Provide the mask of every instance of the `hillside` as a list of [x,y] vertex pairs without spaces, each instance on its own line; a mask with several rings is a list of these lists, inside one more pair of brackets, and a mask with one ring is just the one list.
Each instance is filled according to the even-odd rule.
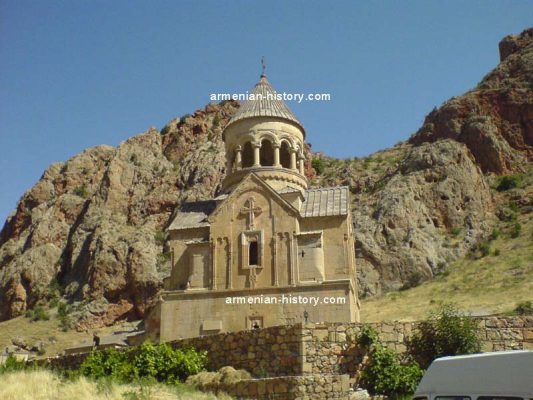
[[[500,205],[498,209],[498,219],[490,235],[464,256],[452,262],[446,270],[438,274],[435,279],[424,282],[416,280],[409,282],[398,291],[392,291],[383,295],[363,300],[361,317],[365,321],[370,322],[386,320],[420,320],[425,318],[430,310],[434,310],[442,303],[452,303],[460,309],[474,315],[503,314],[513,313],[520,303],[533,302],[533,167],[530,164],[528,173],[516,175],[519,182],[518,187],[500,192],[497,189],[501,180],[491,179],[496,203]],[[456,230],[450,239],[448,245],[453,247],[462,241],[463,232]]]
[[[397,297],[413,293],[419,297],[432,295],[430,286],[461,273],[489,268],[492,256],[472,261],[470,254],[489,238],[495,228],[505,230],[510,227],[500,225],[510,211],[525,227],[517,239],[502,235],[494,242],[500,249],[495,268],[506,274],[518,250],[516,244],[530,239],[531,183],[529,178],[520,183],[520,187],[504,193],[493,189],[500,176],[529,171],[533,157],[533,28],[517,36],[507,37],[500,43],[501,63],[483,79],[477,87],[462,96],[453,98],[427,116],[423,126],[408,141],[362,159],[340,160],[308,152],[307,172],[312,185],[349,185],[352,193],[352,209],[355,223],[359,292],[365,298],[428,281],[411,292],[400,292]],[[189,115],[174,119],[160,131],[153,128],[122,143],[117,147],[99,146],[86,150],[65,162],[50,165],[36,185],[24,194],[0,233],[0,321],[16,317],[39,304],[47,304],[59,298],[68,303],[68,324],[80,331],[113,324],[118,320],[142,318],[155,299],[170,266],[164,232],[176,206],[184,201],[211,198],[219,190],[225,167],[221,131],[239,105],[233,102],[210,105]],[[527,284],[531,266],[530,246],[520,247],[519,270]],[[500,311],[514,303],[526,287],[517,279],[515,291],[507,293],[513,299],[495,308],[484,303],[471,305]],[[387,305],[392,295],[387,295],[383,303],[364,302],[369,307]],[[488,271],[486,283],[496,282],[496,273],[491,277]]]

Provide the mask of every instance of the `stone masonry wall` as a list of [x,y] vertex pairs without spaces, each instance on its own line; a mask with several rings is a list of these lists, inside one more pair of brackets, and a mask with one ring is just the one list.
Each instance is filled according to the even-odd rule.
[[[302,361],[302,373],[348,374],[354,376],[362,359],[356,342],[363,323],[343,324],[325,323],[323,324],[307,324],[303,326],[302,335],[303,348]],[[482,351],[495,351],[525,349],[533,350],[533,316],[517,316],[513,317],[477,317],[482,345]],[[416,326],[417,322],[383,322],[370,324],[375,328],[383,344],[402,354],[406,350],[406,341],[411,335]]]
[[[200,350],[208,351],[210,363],[208,367],[212,371],[230,365],[237,369],[244,369],[259,378],[321,374],[347,374],[352,377],[356,374],[362,358],[356,343],[357,337],[363,324],[357,323],[348,324],[338,323],[319,323],[317,324],[300,324],[272,327],[256,330],[225,333],[170,342],[173,347],[183,347],[192,346]],[[483,351],[495,351],[515,349],[533,349],[533,316],[516,316],[514,317],[482,317],[476,318],[479,324]],[[416,323],[406,322],[383,322],[371,324],[377,331],[383,343],[399,352],[406,351],[405,340],[413,333]],[[75,354],[45,361],[56,367],[76,368],[87,354]]]
[[351,388],[348,375],[335,375],[313,374],[314,375],[296,376],[288,376],[258,379],[243,380],[231,385],[221,386],[220,390],[239,400],[249,399],[260,400],[332,400],[348,399],[351,392]]
[[170,342],[173,347],[183,347],[192,346],[199,350],[207,350],[209,355],[209,369],[214,370],[230,365],[237,369],[244,369],[258,377],[266,377],[301,374],[302,355],[302,329],[300,324],[295,325],[270,327],[262,329],[225,333]]

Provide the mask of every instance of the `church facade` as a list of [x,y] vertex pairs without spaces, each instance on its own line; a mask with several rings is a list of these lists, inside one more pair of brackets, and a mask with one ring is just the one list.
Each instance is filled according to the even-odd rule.
[[304,127],[280,99],[263,74],[251,93],[254,98],[245,102],[229,122],[223,133],[226,153],[226,174],[221,195],[211,200],[184,204],[176,211],[174,219],[168,228],[172,267],[161,296],[159,338],[161,342],[216,333],[303,322],[354,322],[359,320],[359,302],[357,298],[353,229],[348,187],[309,189],[304,172]]

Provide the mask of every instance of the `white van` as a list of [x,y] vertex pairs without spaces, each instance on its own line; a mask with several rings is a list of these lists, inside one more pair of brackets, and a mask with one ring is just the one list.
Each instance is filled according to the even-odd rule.
[[533,351],[507,351],[461,356],[445,357],[434,360],[423,377],[414,395],[413,400],[533,400]]

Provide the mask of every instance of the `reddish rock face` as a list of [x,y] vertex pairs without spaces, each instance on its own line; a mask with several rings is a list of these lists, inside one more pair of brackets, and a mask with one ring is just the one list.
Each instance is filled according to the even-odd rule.
[[438,109],[433,110],[426,118],[424,124],[408,142],[416,145],[449,138],[466,144],[484,173],[506,174],[521,170],[522,163],[533,160],[533,29],[529,29],[517,36],[508,36],[500,42],[501,63],[483,79],[476,88],[462,96],[453,98]]
[[222,104],[211,104],[189,116],[173,120],[160,132],[154,129],[128,139],[117,147],[100,146],[86,150],[64,163],[54,164],[47,169],[39,182],[22,197],[15,212],[8,218],[0,235],[0,320],[8,319],[22,314],[49,293],[52,281],[57,280],[65,289],[65,298],[83,305],[77,315],[79,329],[108,325],[126,317],[141,318],[161,287],[162,279],[168,274],[169,264],[164,241],[155,239],[156,233],[164,230],[176,205],[187,199],[212,198],[220,186],[225,166],[221,131],[238,107],[236,101]]

